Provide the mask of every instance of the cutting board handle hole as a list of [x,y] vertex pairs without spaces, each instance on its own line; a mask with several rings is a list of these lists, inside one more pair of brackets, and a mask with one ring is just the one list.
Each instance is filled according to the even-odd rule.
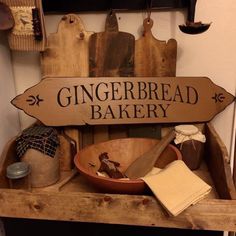
[[146,18],[143,23],[144,28],[146,31],[151,29],[153,25],[153,20],[150,18]]

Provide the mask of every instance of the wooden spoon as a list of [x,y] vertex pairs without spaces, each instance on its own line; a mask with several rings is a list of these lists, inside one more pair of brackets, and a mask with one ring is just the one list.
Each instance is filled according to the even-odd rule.
[[160,156],[161,154],[167,146],[175,137],[175,131],[173,130],[171,130],[167,135],[150,150],[139,157],[127,168],[124,174],[125,174],[125,176],[131,179],[136,179],[144,176],[152,169],[155,164],[157,160]]

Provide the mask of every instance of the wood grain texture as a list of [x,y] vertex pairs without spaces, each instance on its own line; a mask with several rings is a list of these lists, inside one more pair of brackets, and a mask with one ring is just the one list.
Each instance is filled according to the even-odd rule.
[[73,78],[46,78],[38,84],[26,90],[24,93],[17,96],[12,100],[12,104],[26,113],[38,119],[45,124],[51,126],[88,125],[132,124],[153,123],[205,122],[209,121],[234,101],[235,97],[222,88],[214,84],[209,78],[201,77],[111,77],[87,78],[75,77]]
[[80,141],[80,146],[83,148],[94,143],[93,127],[91,126],[83,126],[80,128],[81,132],[82,139]]
[[133,35],[129,33],[123,32],[118,31],[118,24],[116,16],[114,12],[107,14],[105,32],[101,32],[93,34],[90,38],[89,45],[89,73],[90,77],[97,77],[106,76],[110,77],[121,76],[119,77],[134,76],[134,53],[135,39]]
[[48,45],[46,50],[42,54],[41,61],[42,69],[42,73],[43,77],[47,77],[60,76],[66,77],[75,76],[88,77],[89,73],[88,64],[88,43],[92,32],[86,31],[81,20],[77,15],[73,14],[70,14],[63,16],[58,26],[57,32],[49,35],[48,38]]
[[[93,32],[86,31],[82,21],[78,15],[73,14],[69,14],[62,17],[61,21],[59,23],[57,32],[49,35],[48,38],[48,45],[46,51],[41,54],[41,63],[42,73],[43,77],[54,77],[52,76],[62,77],[67,76],[65,77],[75,76],[88,77],[89,73],[88,52],[88,47],[89,39]],[[77,150],[79,150],[80,140],[83,135],[79,132],[78,128],[70,127],[65,129],[69,137],[73,138],[76,142]],[[63,169],[70,167],[64,165]],[[62,159],[66,161],[66,158]],[[63,141],[62,145],[65,143]],[[71,155],[71,159],[73,158]]]
[[68,171],[72,169],[73,167],[72,149],[71,145],[68,139],[66,139],[66,137],[62,135],[57,136],[59,137],[60,145],[59,150],[60,168],[61,171]]
[[[105,223],[131,225],[144,226],[175,228],[232,231],[236,231],[236,200],[208,199],[203,200],[195,205],[190,207],[177,217],[169,217],[154,197],[141,195],[126,195],[112,194],[94,193],[94,189],[80,176],[76,176],[72,181],[62,188],[62,192],[58,193],[48,191],[46,192],[38,188],[33,189],[32,193],[25,191],[9,189],[3,188],[1,177],[0,206],[0,216],[5,217],[11,217],[35,219],[61,220],[87,222]],[[5,164],[15,161],[15,137],[5,146],[1,159],[0,167],[2,176]],[[209,130],[205,135],[211,135],[211,139],[214,144],[213,148],[219,146],[221,154],[216,157],[218,159],[227,157],[221,153],[225,152],[223,143],[218,143],[219,139],[217,134],[213,132],[211,125],[207,125]],[[201,173],[195,172],[208,183],[211,184],[209,173],[205,174],[206,168],[202,168]],[[225,180],[220,172],[218,176],[217,168],[214,178],[221,179],[222,184]],[[208,152],[206,158],[215,159],[214,155],[210,157]],[[227,174],[228,181],[231,179]],[[211,195],[214,199],[217,196]],[[221,187],[216,190],[221,190]]]
[[208,165],[209,170],[214,181],[215,186],[220,197],[224,199],[236,199],[236,193],[234,184],[232,178],[232,173],[231,173],[229,156],[226,148],[219,136],[217,134],[213,126],[209,123],[208,122],[206,129],[206,150],[205,159]]
[[[171,38],[168,42],[159,40],[154,37],[151,30],[153,26],[153,20],[149,18],[145,18],[143,22],[143,33],[141,37],[135,41],[135,76],[139,76],[150,77],[148,76],[161,77],[176,76],[176,69],[177,47],[177,41]],[[145,130],[142,130],[139,125],[135,125],[129,128],[129,137],[140,137],[161,138],[161,125],[150,124],[145,126]]]
[[[134,76],[134,52],[135,40],[134,36],[129,33],[123,32],[119,32],[117,19],[114,12],[110,12],[107,16],[105,26],[105,31],[93,34],[90,38],[89,47],[89,73],[90,77],[95,77],[106,76],[110,77],[121,76]],[[125,137],[127,136],[127,131],[125,126],[114,126],[109,128],[109,130],[107,126],[94,127],[94,142],[96,143],[105,141],[110,139]]]
[[29,193],[25,191],[13,190],[9,190],[0,192],[0,205],[1,203],[0,214],[3,217],[12,217],[38,219],[59,220],[74,221],[118,224],[144,226],[193,229],[231,231],[236,230],[236,200],[204,200],[190,207],[177,217],[168,217],[154,197],[147,196],[107,194],[91,193],[54,193],[47,192],[43,193]]
[[151,29],[153,25],[153,20],[146,18],[143,23],[144,30],[143,34],[139,39],[135,41],[135,76],[152,76],[161,77],[176,76],[176,69],[177,47],[177,43],[175,39],[171,39],[167,42],[156,39],[153,35]]

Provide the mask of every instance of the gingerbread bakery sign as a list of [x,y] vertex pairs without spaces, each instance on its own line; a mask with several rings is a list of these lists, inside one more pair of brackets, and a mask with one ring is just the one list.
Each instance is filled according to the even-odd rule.
[[227,106],[234,101],[235,97],[222,88],[214,84],[209,78],[203,77],[105,77],[98,78],[47,78],[43,80],[38,84],[30,88],[23,93],[12,100],[12,104],[29,115],[35,117],[46,125],[53,126],[78,125],[117,124],[142,123],[160,123],[183,122],[205,122],[210,120]]

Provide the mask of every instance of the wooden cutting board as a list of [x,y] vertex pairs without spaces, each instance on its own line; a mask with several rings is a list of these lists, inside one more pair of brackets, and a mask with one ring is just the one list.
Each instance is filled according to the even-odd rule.
[[[112,10],[107,16],[105,26],[105,31],[93,34],[90,38],[89,47],[89,73],[90,77],[97,77],[106,76],[110,77],[121,76],[119,77],[134,76],[134,55],[135,39],[133,35],[129,33],[119,31],[118,26],[117,18],[115,13]],[[123,125],[121,126],[110,126],[108,131],[108,126],[99,126],[95,127],[94,132],[94,141],[95,143],[108,140],[109,139],[127,137],[127,128]]]
[[[53,33],[48,36],[48,43],[47,48],[41,55],[41,65],[42,73],[43,77],[73,77],[77,76],[84,77],[88,77],[89,73],[88,52],[88,47],[89,39],[93,32],[86,31],[82,21],[77,15],[73,14],[69,14],[64,16],[63,16],[59,23],[57,32]],[[85,144],[88,145],[93,143],[93,133],[84,131],[84,135],[79,132],[77,128],[67,127],[64,130],[65,133],[76,141],[77,145],[77,150]],[[70,158],[65,156],[66,159]]]
[[42,73],[43,77],[52,77],[57,76],[70,77],[77,76],[84,77],[88,77],[89,73],[88,56],[88,45],[89,39],[92,33],[85,30],[84,26],[81,20],[77,15],[73,14],[69,14],[62,17],[61,21],[59,23],[57,32],[49,35],[48,38],[48,45],[46,50],[42,54],[41,61],[42,69]]
[[144,30],[143,34],[135,43],[135,76],[162,77],[172,77],[176,75],[176,67],[177,47],[177,43],[175,39],[171,39],[167,42],[156,39],[153,35],[151,29],[153,25],[153,20],[146,18],[143,23]]
[[[153,21],[150,17],[143,20],[143,35],[139,39],[135,41],[135,76],[150,77],[171,77],[176,76],[176,66],[177,48],[177,44],[176,40],[172,39],[168,40],[168,42],[159,40],[154,37],[151,30],[153,26]],[[129,131],[129,137],[141,137],[156,138],[161,139],[161,125],[146,124],[141,126],[137,125],[130,126]]]

